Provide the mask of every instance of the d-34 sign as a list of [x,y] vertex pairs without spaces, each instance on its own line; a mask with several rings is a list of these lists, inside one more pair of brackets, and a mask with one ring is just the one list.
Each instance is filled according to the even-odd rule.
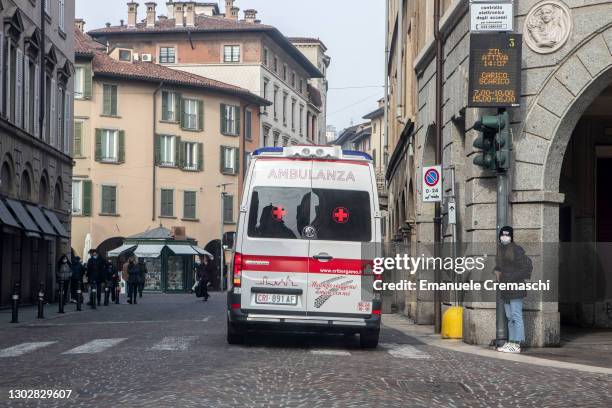
[[430,166],[428,167],[424,167],[423,171],[422,188],[422,192],[423,202],[442,202],[442,187],[441,166]]

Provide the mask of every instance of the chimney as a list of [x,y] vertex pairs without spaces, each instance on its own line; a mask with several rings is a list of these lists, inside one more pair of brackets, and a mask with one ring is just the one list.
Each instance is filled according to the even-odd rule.
[[174,4],[172,0],[170,0],[166,3],[168,16],[173,16],[174,14]]
[[191,27],[195,26],[195,6],[196,6],[195,2],[186,2],[185,5],[185,22],[186,26]]
[[239,8],[234,6],[234,0],[226,0],[225,11],[225,18],[229,19],[238,20],[238,16]]
[[146,13],[146,27],[148,28],[152,28],[155,26],[156,14],[156,3],[154,2],[146,2],[145,5],[147,10]]
[[244,11],[245,17],[245,21],[249,23],[255,23],[257,19],[257,10],[253,9],[248,9]]
[[124,25],[124,21],[122,18],[120,21],[120,26],[123,27]]
[[127,3],[128,9],[128,28],[134,28],[136,27],[137,17],[137,11],[139,4],[136,2],[129,2]]
[[75,19],[75,28],[81,32],[84,32],[85,22],[83,19]]
[[184,25],[184,4],[182,3],[175,3],[174,7],[174,11],[175,25],[178,27],[183,27]]

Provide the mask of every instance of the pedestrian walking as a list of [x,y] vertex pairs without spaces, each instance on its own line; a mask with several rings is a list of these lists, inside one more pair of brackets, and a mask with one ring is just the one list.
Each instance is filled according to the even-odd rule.
[[140,273],[140,268],[133,256],[129,258],[128,265],[128,303],[133,304],[137,304],[137,299],[138,285]]
[[138,279],[138,289],[139,297],[142,298],[144,288],[146,280],[146,275],[148,272],[143,256],[138,259],[139,274]]
[[72,261],[72,265],[71,267],[72,273],[70,283],[71,303],[76,303],[78,295],[77,290],[79,289],[84,277],[86,269],[82,262],[80,256],[75,256]]
[[[514,242],[513,228],[509,226],[505,226],[500,230],[499,237],[499,242],[496,260],[495,273],[498,281],[502,283],[524,283],[525,279],[530,279],[533,266],[531,260],[526,254],[523,248],[518,245]],[[497,348],[498,351],[509,353],[521,353],[521,343],[525,341],[525,333],[522,309],[523,307],[523,300],[527,295],[526,290],[504,290],[499,294],[504,303],[504,309],[508,322],[508,341],[502,346]]]
[[126,291],[125,292],[128,299],[129,299],[130,293],[130,288],[128,275],[129,257],[127,261],[123,262],[121,270],[121,278],[123,282],[124,282],[126,287]]
[[[96,249],[89,250],[91,256],[87,263],[86,271],[86,275],[89,283],[92,288],[95,287],[97,291],[97,304],[100,304],[102,292],[102,286],[106,279],[106,265],[103,259],[99,255]],[[88,303],[91,304],[91,301]]]
[[200,255],[199,257],[200,263],[196,265],[196,276],[198,284],[196,288],[196,295],[199,297],[203,297],[203,301],[207,301],[209,297],[208,290],[208,284],[210,281],[212,273],[214,273],[211,262],[208,256]]
[[62,255],[58,261],[57,265],[56,274],[56,280],[59,286],[60,292],[59,300],[64,306],[67,302],[70,282],[72,276],[72,272],[71,263],[66,255]]
[[118,289],[120,284],[120,279],[118,270],[114,263],[110,259],[107,262],[107,270],[108,282],[110,287],[111,301],[117,303],[119,303],[118,299],[119,295]]

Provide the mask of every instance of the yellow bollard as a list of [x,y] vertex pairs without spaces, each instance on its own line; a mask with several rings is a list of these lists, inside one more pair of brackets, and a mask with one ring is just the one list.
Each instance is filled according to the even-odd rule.
[[449,339],[462,339],[462,318],[463,308],[460,306],[454,306],[447,309],[444,313],[442,319],[442,326],[441,330],[442,338]]

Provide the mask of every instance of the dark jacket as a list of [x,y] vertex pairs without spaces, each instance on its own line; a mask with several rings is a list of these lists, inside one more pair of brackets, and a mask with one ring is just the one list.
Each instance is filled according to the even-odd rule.
[[138,263],[130,263],[128,266],[128,283],[134,284],[139,282],[139,278],[141,273],[141,269]]
[[143,284],[146,282],[146,275],[148,272],[146,265],[144,262],[138,262],[137,264],[139,268],[138,283]]
[[208,266],[203,264],[204,263],[200,263],[196,265],[196,277],[198,281],[208,281],[210,280],[210,276],[208,272]]
[[[500,245],[498,251],[495,270],[501,272],[500,282],[505,283],[524,283],[525,279],[529,279],[531,272],[531,263],[522,247],[513,243],[506,246]],[[524,298],[528,295],[525,290],[501,290],[501,299],[506,300]]]
[[97,258],[91,257],[87,263],[87,277],[89,282],[95,282],[100,283],[105,281],[106,277],[106,265],[104,260],[99,256]]
[[106,269],[107,276],[107,280],[115,284],[119,282],[120,280],[118,271],[114,263],[108,263]]
[[56,274],[56,279],[58,282],[61,281],[69,281],[71,278],[72,274],[71,265],[71,264],[68,260],[65,264],[60,261],[57,265]]
[[72,263],[72,268],[71,266],[72,272],[71,279],[81,281],[86,271],[86,270],[85,266],[80,262],[82,261],[76,261]]

